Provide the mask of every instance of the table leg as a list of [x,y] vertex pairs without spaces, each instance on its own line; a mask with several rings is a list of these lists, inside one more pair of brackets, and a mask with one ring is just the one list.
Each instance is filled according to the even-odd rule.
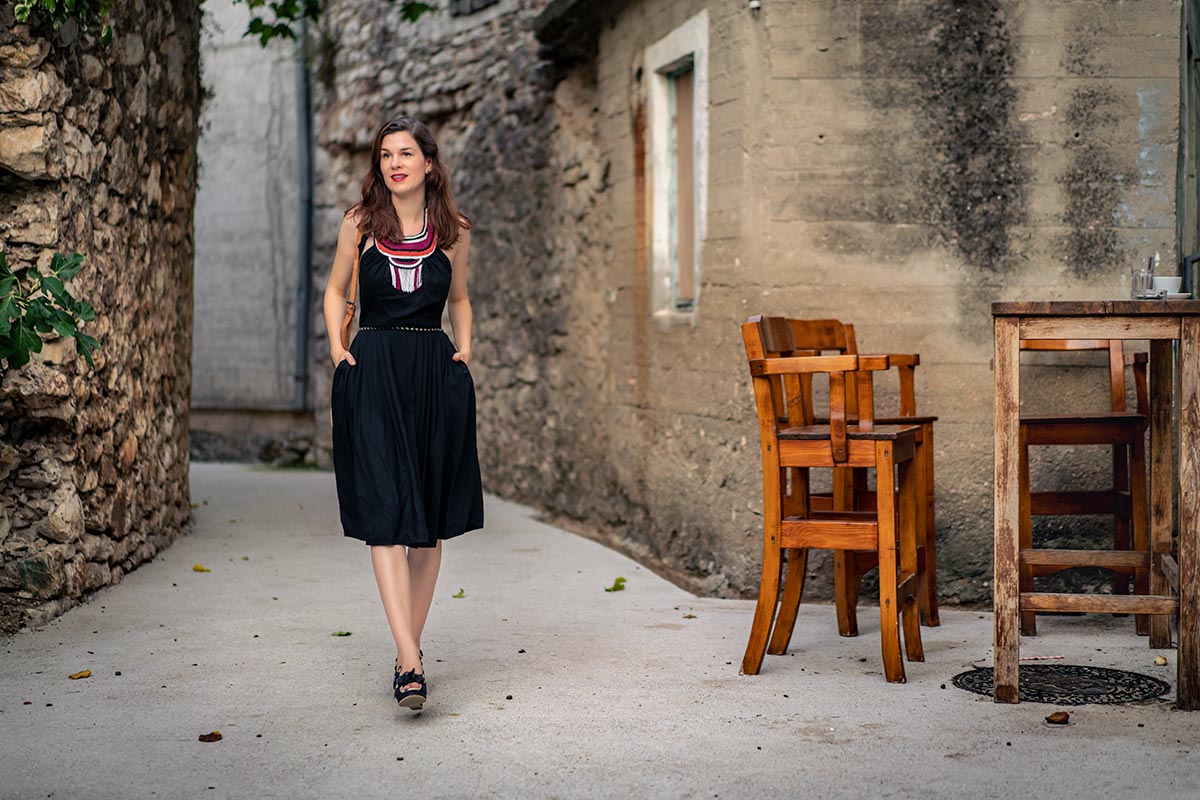
[[[1171,551],[1174,476],[1172,402],[1174,394],[1173,340],[1152,340],[1150,344],[1150,502],[1150,547],[1153,559]],[[1171,618],[1167,615],[1152,615],[1150,619],[1150,647],[1162,649],[1171,647]],[[1171,593],[1167,579],[1154,560],[1150,572],[1150,595],[1166,596]]]
[[1019,625],[1018,546],[1019,514],[1018,467],[1019,399],[1019,319],[1014,317],[996,317],[994,321],[995,419],[994,471],[994,694],[995,702],[1018,703]]
[[1179,609],[1177,707],[1186,710],[1200,710],[1200,576],[1198,572],[1200,553],[1200,452],[1196,451],[1200,443],[1200,318],[1183,317],[1180,343],[1180,392],[1179,523],[1180,529],[1179,552]]

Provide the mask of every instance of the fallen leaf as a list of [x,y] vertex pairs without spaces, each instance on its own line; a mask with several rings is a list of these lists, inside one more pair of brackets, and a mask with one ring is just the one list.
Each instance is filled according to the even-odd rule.
[[681,617],[684,619],[696,619],[697,617],[696,615],[688,613],[689,614],[685,614]]
[[85,669],[81,671],[68,676],[71,680],[75,680],[82,679],[90,677],[92,673],[90,669]]
[[194,572],[211,572],[211,570],[198,563],[194,564],[192,568]]
[[235,524],[237,521],[237,519],[232,517],[227,520],[228,524]]
[[333,636],[348,636],[353,635],[348,631],[336,631],[331,634]]
[[1161,655],[1154,658],[1154,666],[1166,666],[1168,662],[1167,658]]
[[199,504],[195,503],[190,503],[190,507],[191,509],[195,509],[199,508]]
[[626,578],[622,577],[617,577],[611,587],[605,587],[604,592],[612,592],[621,591],[625,589]]
[[241,560],[246,561],[250,560],[249,557],[250,556],[243,556],[242,555]]
[[1070,717],[1069,713],[1064,711],[1057,711],[1045,717],[1045,721],[1050,724],[1057,725],[1065,725],[1069,723]]
[[222,734],[218,731],[213,731],[207,734],[203,734],[198,737],[199,741],[204,742],[214,742],[222,740]]
[[462,587],[458,592],[450,596],[454,598],[460,599],[465,597],[465,592]]

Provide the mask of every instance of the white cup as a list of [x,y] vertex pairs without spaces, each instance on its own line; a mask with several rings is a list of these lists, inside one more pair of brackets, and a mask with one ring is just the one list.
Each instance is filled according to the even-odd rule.
[[1156,276],[1152,280],[1154,290],[1165,290],[1169,293],[1179,293],[1182,282],[1182,277],[1167,276],[1161,277]]

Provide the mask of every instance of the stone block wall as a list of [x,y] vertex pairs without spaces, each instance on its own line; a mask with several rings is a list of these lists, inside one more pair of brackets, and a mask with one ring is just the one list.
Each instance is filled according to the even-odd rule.
[[0,373],[0,632],[43,623],[150,558],[179,535],[190,518],[187,434],[191,370],[193,211],[196,181],[197,118],[201,97],[198,73],[200,9],[193,3],[164,4],[135,0],[113,6],[114,43],[105,49],[87,37],[68,42],[13,23],[11,7],[0,8],[0,246],[20,275],[33,262],[45,267],[54,251],[84,253],[85,267],[68,287],[95,307],[97,318],[83,328],[102,342],[94,371],[75,354],[72,340],[50,341],[28,366]]

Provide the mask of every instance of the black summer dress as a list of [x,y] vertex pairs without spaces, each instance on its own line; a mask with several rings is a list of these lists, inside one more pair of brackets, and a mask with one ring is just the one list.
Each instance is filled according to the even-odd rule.
[[[406,258],[403,251],[364,237],[360,247],[360,328],[349,348],[357,364],[344,360],[335,368],[331,392],[333,456],[340,515],[344,535],[375,545],[435,546],[440,541],[483,527],[483,502],[476,442],[474,383],[467,364],[450,358],[457,350],[440,325],[450,286],[452,265],[448,256],[433,243],[427,256],[419,259]],[[408,245],[433,231],[427,230],[404,241]]]

